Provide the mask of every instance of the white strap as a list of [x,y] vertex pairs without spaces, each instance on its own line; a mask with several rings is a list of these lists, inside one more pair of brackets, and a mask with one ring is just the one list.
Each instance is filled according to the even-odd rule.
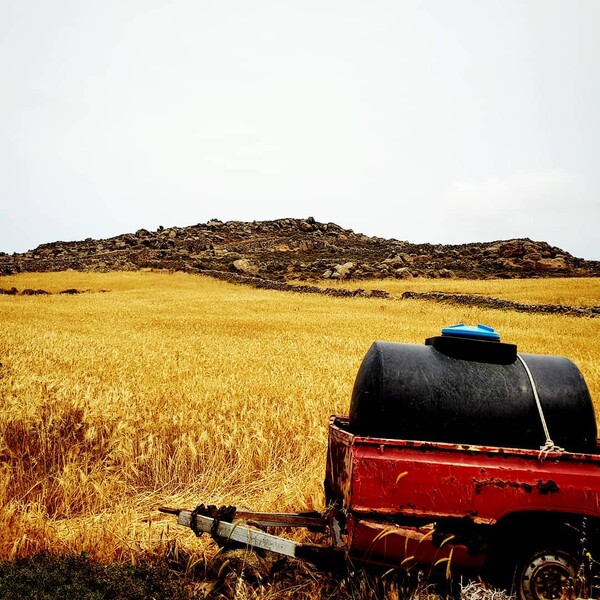
[[540,455],[539,453],[538,458],[542,463],[550,452],[564,452],[564,449],[554,444],[550,436],[541,403],[533,376],[524,358],[518,353],[517,357],[523,365],[529,379],[532,389],[543,429],[546,440],[544,445],[540,447]]

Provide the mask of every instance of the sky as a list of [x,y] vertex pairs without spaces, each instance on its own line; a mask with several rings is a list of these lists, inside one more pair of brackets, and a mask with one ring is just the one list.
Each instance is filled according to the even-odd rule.
[[462,243],[526,237],[556,245],[578,257],[600,260],[600,21],[599,0],[218,0],[0,0],[0,252],[22,252],[47,242],[105,238],[137,230],[193,225],[213,219],[245,221],[312,217],[370,235],[422,243]]

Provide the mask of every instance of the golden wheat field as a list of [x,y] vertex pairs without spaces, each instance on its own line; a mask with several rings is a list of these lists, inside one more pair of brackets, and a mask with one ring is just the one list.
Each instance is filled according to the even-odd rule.
[[[459,322],[490,324],[523,352],[568,355],[581,369],[597,403],[600,398],[600,319],[539,315],[451,306],[416,300],[348,298],[259,290],[187,274],[155,272],[115,273],[82,273],[25,274],[0,278],[0,287],[42,288],[55,294],[43,296],[0,296],[0,558],[12,558],[42,550],[87,552],[99,561],[136,560],[142,555],[162,553],[173,540],[196,556],[211,552],[211,543],[176,525],[175,518],[156,512],[161,505],[191,508],[202,502],[265,510],[291,511],[321,508],[328,416],[347,413],[354,377],[364,354],[375,339],[421,343],[445,326]],[[596,279],[493,282],[469,281],[418,282],[420,289],[483,293],[523,301],[585,305],[600,305],[600,282]],[[56,295],[67,287],[89,291],[78,295]]]

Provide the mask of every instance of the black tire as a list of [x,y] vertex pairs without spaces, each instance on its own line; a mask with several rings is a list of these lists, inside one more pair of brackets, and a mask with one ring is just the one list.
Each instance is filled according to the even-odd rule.
[[525,559],[520,560],[516,570],[515,585],[516,596],[520,600],[573,600],[579,597],[586,597],[587,586],[581,567],[581,562],[573,552],[563,549],[547,547],[529,553]]

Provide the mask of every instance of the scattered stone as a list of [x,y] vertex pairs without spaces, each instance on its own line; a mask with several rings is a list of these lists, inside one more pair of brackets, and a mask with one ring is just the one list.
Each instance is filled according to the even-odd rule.
[[259,270],[258,266],[254,264],[247,259],[239,259],[234,261],[232,265],[235,270],[241,273],[256,275]]
[[439,278],[454,278],[455,276],[453,272],[453,271],[443,268],[438,271]]
[[339,264],[334,267],[334,273],[332,273],[331,278],[344,279],[349,278],[351,271],[355,268],[355,263],[351,262],[347,262],[343,264]]
[[394,275],[396,278],[405,279],[412,279],[413,275],[411,271],[408,267],[403,267],[399,268],[394,271]]
[[385,299],[390,298],[390,296],[389,292],[383,290],[373,289],[372,289],[370,293],[370,296],[374,298],[378,298]]
[[519,312],[549,314],[556,314],[572,316],[589,317],[593,317],[600,316],[600,307],[582,307],[562,305],[534,304],[526,304],[492,297],[467,294],[456,294],[441,292],[419,292],[407,291],[402,294],[402,299],[432,300],[439,302],[467,306],[472,306],[495,309],[506,310],[514,310]]

